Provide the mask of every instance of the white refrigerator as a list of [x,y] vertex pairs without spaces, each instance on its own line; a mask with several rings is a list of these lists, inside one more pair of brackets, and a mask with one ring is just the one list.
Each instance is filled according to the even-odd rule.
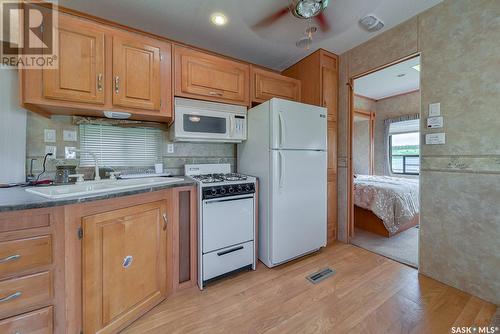
[[239,172],[258,177],[259,181],[259,247],[258,251],[259,259],[269,267],[275,266],[317,250],[326,245],[327,227],[327,112],[325,108],[274,98],[249,110],[247,118],[248,133],[246,141],[238,145],[238,155],[237,167]]

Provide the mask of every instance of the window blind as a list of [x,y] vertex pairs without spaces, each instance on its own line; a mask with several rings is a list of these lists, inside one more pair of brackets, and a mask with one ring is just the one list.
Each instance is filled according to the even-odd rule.
[[389,135],[401,133],[418,132],[419,132],[419,128],[420,120],[418,119],[411,119],[413,120],[408,120],[396,122],[391,123],[389,129]]
[[[148,128],[126,128],[117,126],[84,124],[80,126],[80,149],[86,151],[94,152],[97,156],[100,166],[116,167],[121,166],[125,167],[132,166],[151,166],[161,161],[162,149],[162,133],[160,129]],[[94,166],[94,161],[91,155],[83,152],[80,155],[80,165],[85,167]]]

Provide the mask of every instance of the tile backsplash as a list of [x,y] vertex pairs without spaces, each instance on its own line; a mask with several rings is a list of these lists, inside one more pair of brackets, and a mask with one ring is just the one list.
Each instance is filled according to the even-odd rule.
[[[72,162],[69,160],[65,160],[65,147],[79,147],[79,141],[64,141],[63,134],[64,130],[77,131],[77,137],[80,138],[78,131],[79,127],[73,123],[73,118],[70,116],[54,116],[51,118],[46,118],[33,113],[29,112],[27,122],[27,176],[30,172],[31,159],[37,159],[33,161],[33,174],[36,175],[42,171],[42,165],[45,152],[46,146],[56,146],[56,160],[48,160],[46,165],[47,169],[46,174],[40,178],[42,179],[55,177],[56,163],[67,162]],[[230,163],[233,171],[236,169],[236,148],[235,144],[225,143],[192,143],[174,142],[174,153],[168,153],[167,148],[168,144],[173,142],[169,138],[169,130],[163,130],[163,148],[162,158],[165,170],[169,172],[173,175],[184,175],[184,164],[201,163]],[[46,143],[44,140],[44,129],[52,129],[56,131],[56,141],[52,143]],[[92,178],[93,168],[82,168],[78,171],[86,173],[86,178]],[[115,167],[116,170],[121,170],[128,169],[126,165],[121,167]],[[146,169],[154,166],[140,166]]]

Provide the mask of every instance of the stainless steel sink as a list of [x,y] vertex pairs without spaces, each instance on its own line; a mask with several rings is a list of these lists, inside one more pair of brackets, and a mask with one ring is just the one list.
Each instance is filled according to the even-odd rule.
[[77,196],[85,196],[109,192],[132,189],[152,186],[163,185],[183,181],[183,178],[167,177],[153,177],[149,178],[137,179],[115,180],[89,181],[77,184],[32,188],[25,189],[26,191],[31,193],[51,199],[58,199]]

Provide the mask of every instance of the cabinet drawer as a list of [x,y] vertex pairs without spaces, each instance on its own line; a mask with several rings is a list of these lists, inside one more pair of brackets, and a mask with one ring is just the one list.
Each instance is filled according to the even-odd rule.
[[43,309],[13,317],[0,321],[0,333],[15,334],[13,333],[26,334],[49,334],[53,333],[53,307],[48,307]]
[[44,272],[37,274],[6,280],[0,282],[0,318],[11,316],[40,307],[47,305],[50,301],[52,296],[52,280],[50,272]]
[[52,263],[52,244],[51,235],[37,237],[10,241],[0,242],[0,278],[27,270],[36,268],[40,266],[48,265]]
[[49,211],[44,213],[34,214],[20,214],[8,213],[0,215],[0,232],[7,232],[20,230],[33,228],[46,227],[50,227],[50,215]]
[[229,247],[203,255],[203,280],[207,280],[229,272],[243,267],[249,265],[253,264],[254,256],[253,240],[245,243]]

